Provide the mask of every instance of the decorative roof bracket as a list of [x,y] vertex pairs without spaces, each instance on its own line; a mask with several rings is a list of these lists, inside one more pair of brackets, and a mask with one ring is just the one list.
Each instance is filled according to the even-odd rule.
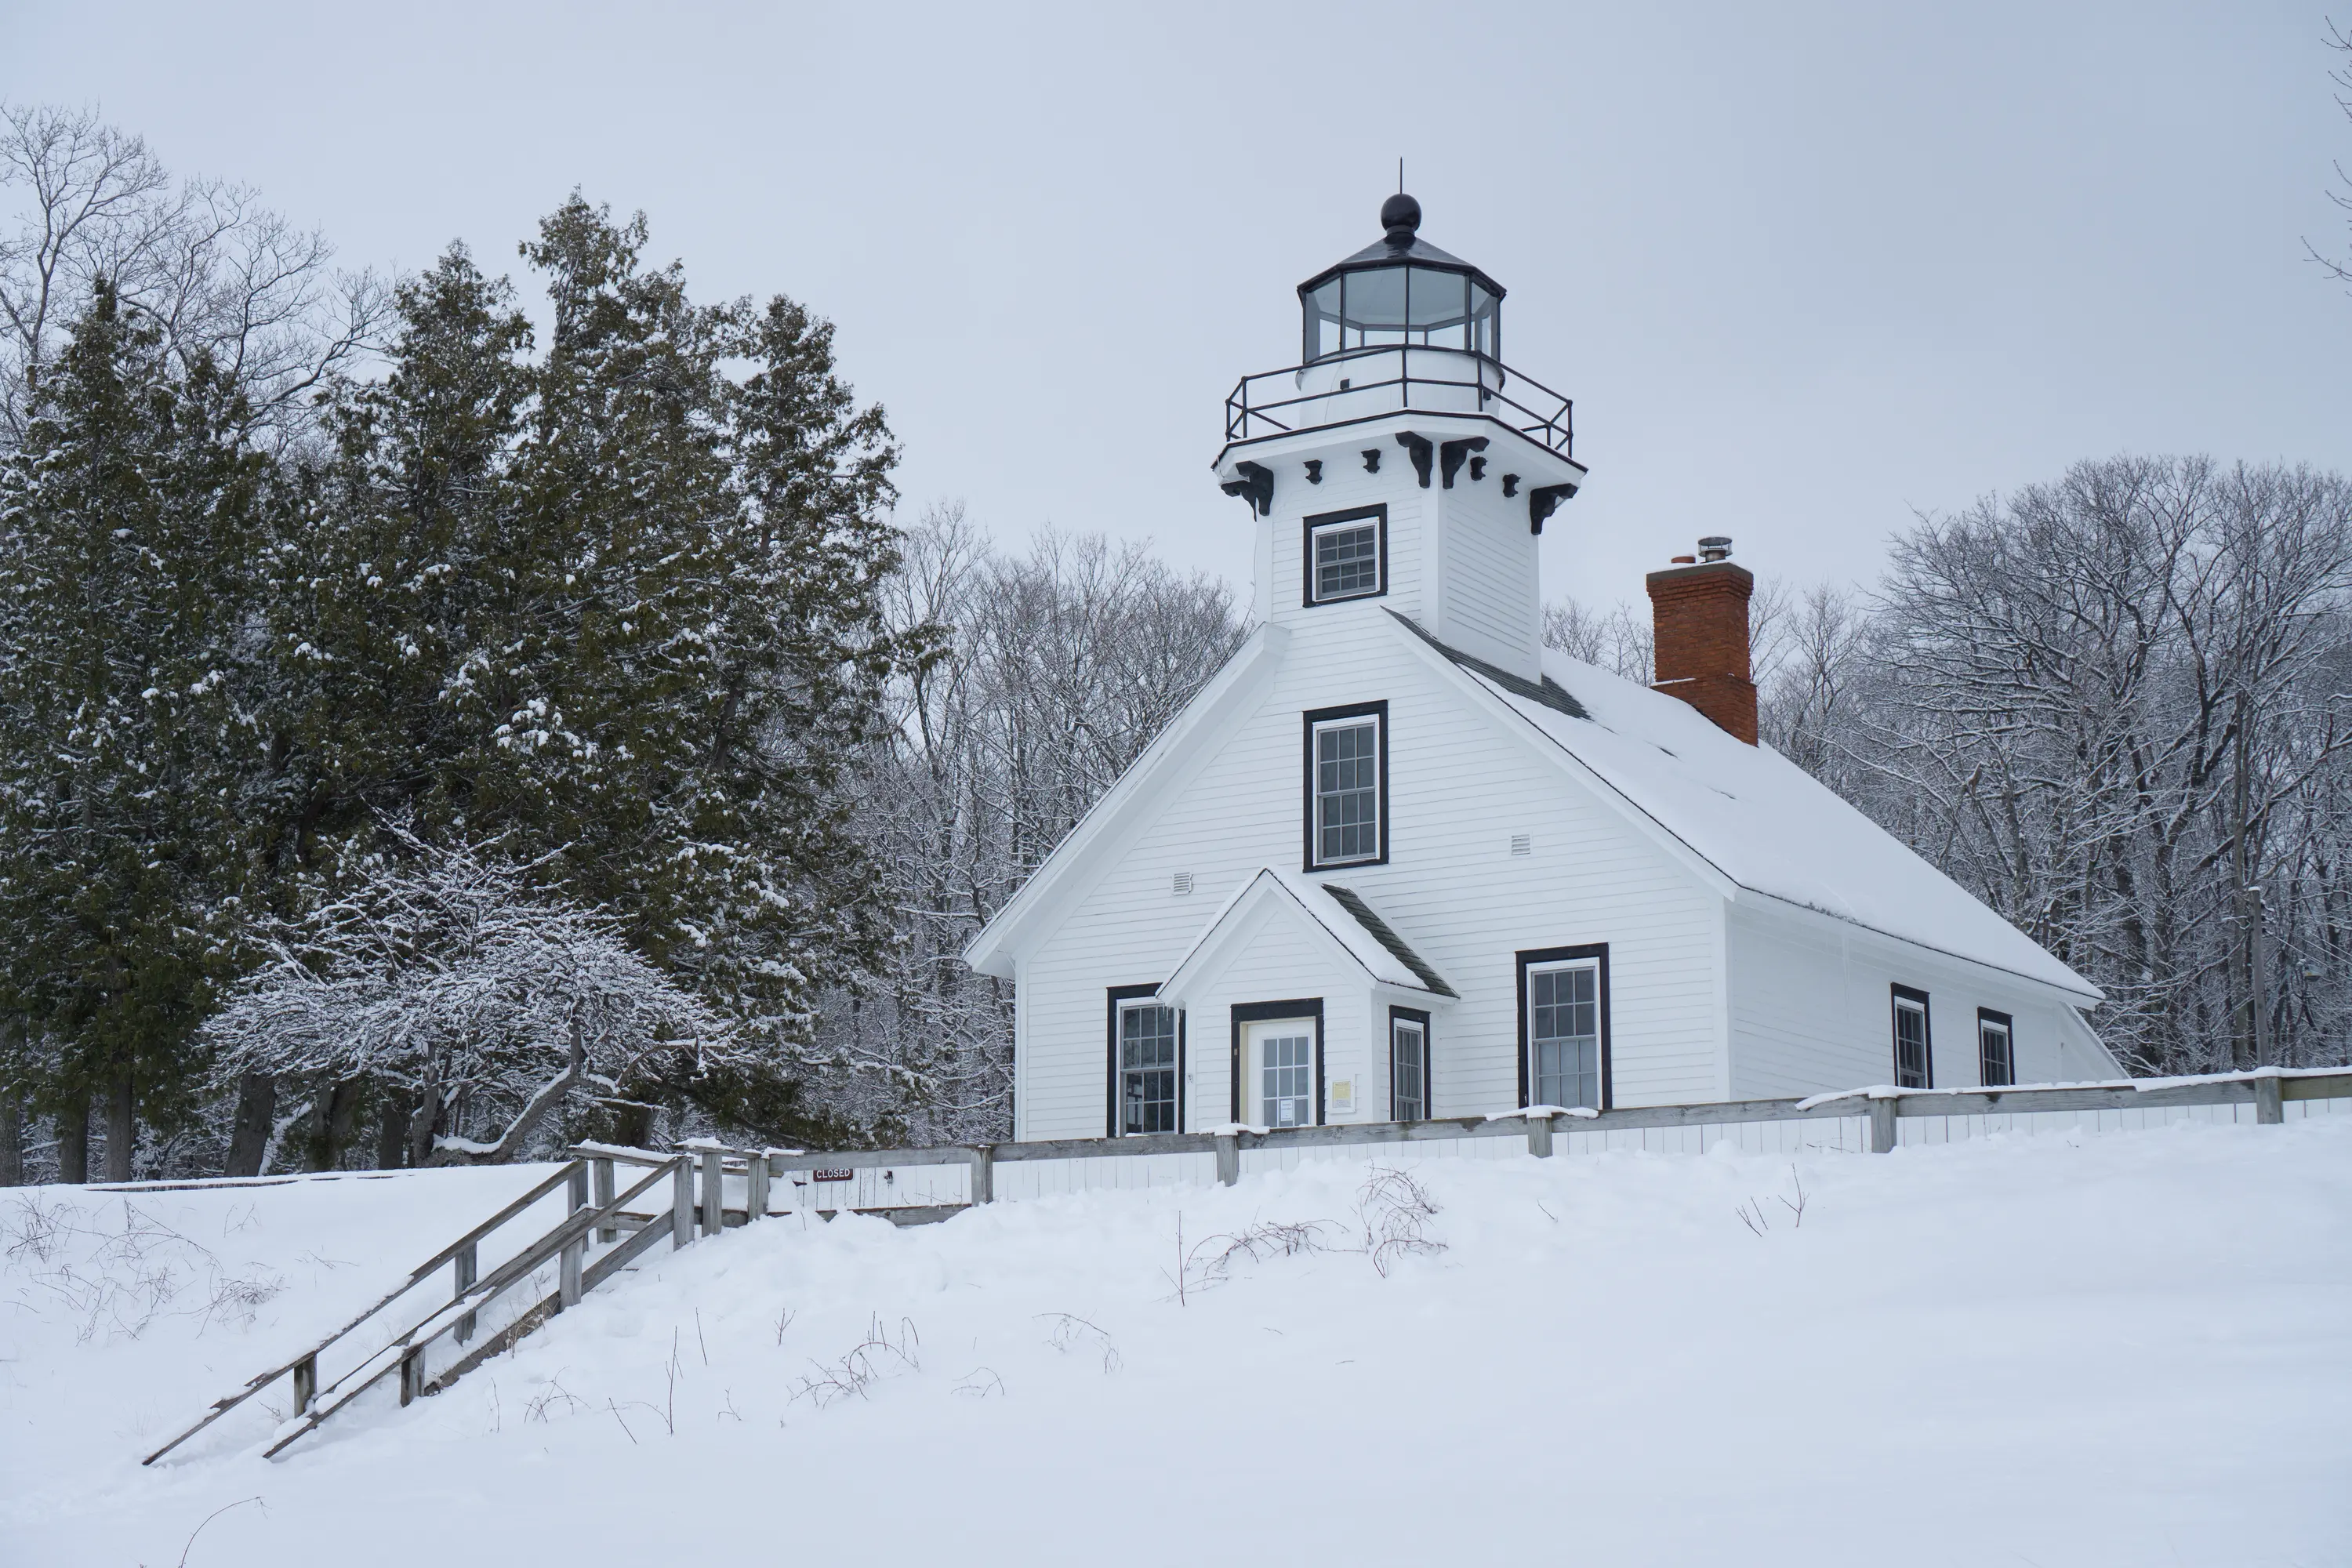
[[[1444,442],[1439,448],[1442,488],[1454,489],[1456,476],[1472,453],[1484,451],[1488,445],[1488,438],[1484,436]],[[1478,477],[1477,471],[1474,469],[1473,479]],[[1424,465],[1424,489],[1426,485],[1426,472]]]
[[1528,492],[1528,509],[1531,534],[1541,534],[1545,521],[1557,509],[1559,504],[1575,494],[1578,489],[1575,484],[1563,483],[1532,488]]
[[1271,470],[1255,462],[1244,460],[1235,464],[1236,479],[1221,484],[1222,493],[1247,500],[1258,516],[1270,516],[1274,489],[1274,475]]
[[1395,437],[1396,443],[1406,448],[1417,474],[1420,488],[1430,489],[1434,446],[1429,438],[1412,432],[1398,432]]

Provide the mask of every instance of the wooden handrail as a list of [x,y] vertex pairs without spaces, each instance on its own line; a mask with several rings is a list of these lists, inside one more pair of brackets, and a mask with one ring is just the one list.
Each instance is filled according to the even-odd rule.
[[315,1370],[316,1358],[426,1279],[465,1247],[539,1201],[568,1180],[572,1165],[568,1163],[413,1270],[402,1283],[309,1349],[251,1379],[239,1392],[215,1402],[205,1416],[141,1461],[144,1466],[152,1464],[275,1381],[310,1363]]
[[[314,1417],[270,1449],[269,1454],[309,1430],[397,1366],[402,1358],[481,1310],[516,1282],[616,1215],[628,1204],[669,1175],[677,1159],[665,1158],[648,1175],[606,1204],[575,1211],[489,1274],[469,1282],[426,1317],[323,1386],[317,1384],[317,1359],[464,1251],[579,1174],[584,1179],[586,1160],[573,1159],[412,1270],[401,1284],[310,1348],[249,1380],[241,1390],[213,1404],[203,1417],[142,1460],[151,1465],[279,1378],[309,1367],[303,1414]],[[359,1384],[333,1398],[355,1377]]]
[[[622,1206],[669,1175],[672,1162],[657,1168],[607,1205],[576,1210],[525,1250],[368,1357],[317,1393],[327,1403],[314,1403],[299,1426],[281,1436],[264,1451],[263,1458],[272,1457],[318,1426],[385,1377],[396,1373],[404,1361],[419,1352],[464,1318],[478,1312],[511,1286],[620,1210]],[[502,1331],[484,1345],[510,1343],[514,1337]],[[633,1241],[644,1233],[632,1233]],[[469,1361],[478,1363],[479,1352]]]

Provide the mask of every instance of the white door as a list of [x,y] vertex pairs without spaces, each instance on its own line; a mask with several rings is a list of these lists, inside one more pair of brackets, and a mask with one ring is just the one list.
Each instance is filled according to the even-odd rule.
[[1316,1121],[1315,1025],[1312,1017],[1254,1022],[1247,1026],[1243,1091],[1243,1121],[1272,1128],[1314,1125]]

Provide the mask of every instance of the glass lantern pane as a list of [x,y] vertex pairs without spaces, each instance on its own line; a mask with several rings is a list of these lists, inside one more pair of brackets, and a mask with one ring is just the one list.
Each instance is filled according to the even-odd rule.
[[1406,294],[1405,268],[1385,268],[1349,275],[1346,305],[1349,347],[1402,342],[1405,321]]
[[1499,300],[1483,287],[1474,283],[1469,287],[1475,352],[1490,358],[1499,358]]
[[1416,268],[1409,268],[1410,326],[1432,331],[1461,326],[1467,315],[1466,279],[1462,274]]
[[1344,278],[1336,278],[1307,295],[1304,307],[1304,360],[1311,362],[1341,348],[1341,318]]

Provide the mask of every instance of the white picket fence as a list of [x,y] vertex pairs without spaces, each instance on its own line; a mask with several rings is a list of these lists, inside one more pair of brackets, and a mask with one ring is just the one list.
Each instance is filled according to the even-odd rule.
[[1726,1142],[1743,1152],[1786,1154],[1809,1152],[1876,1152],[1993,1136],[2146,1130],[2179,1122],[2270,1124],[2321,1114],[2352,1114],[2352,1068],[2273,1069],[2207,1077],[1987,1089],[1919,1090],[1879,1087],[1811,1098],[1621,1109],[1600,1112],[1542,1108],[1481,1117],[1278,1130],[1232,1127],[1186,1134],[825,1152],[730,1151],[730,1170],[745,1172],[755,1158],[770,1167],[768,1213],[875,1211],[909,1221],[940,1217],[975,1202],[1031,1201],[1067,1193],[1211,1185],[1310,1163],[1596,1154],[1607,1152],[1700,1153]]

